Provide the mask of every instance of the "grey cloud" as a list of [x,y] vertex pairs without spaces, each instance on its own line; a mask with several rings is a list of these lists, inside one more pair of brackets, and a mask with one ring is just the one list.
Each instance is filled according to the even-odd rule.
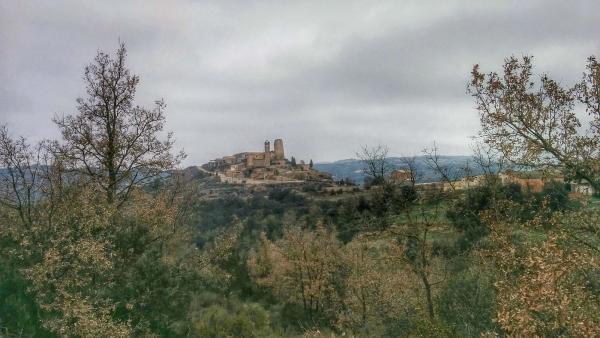
[[2,2],[0,12],[0,123],[9,123],[16,133],[41,137],[55,137],[56,132],[48,121],[54,113],[73,113],[75,98],[83,94],[82,70],[98,49],[113,52],[119,38],[128,43],[130,67],[142,77],[137,99],[141,105],[150,105],[155,98],[164,98],[168,105],[168,127],[175,132],[179,145],[189,153],[187,164],[196,164],[223,154],[256,147],[266,138],[284,137],[287,148],[300,158],[331,160],[352,156],[362,143],[388,143],[395,154],[412,154],[436,140],[444,152],[468,153],[469,137],[477,131],[477,116],[464,89],[473,63],[481,63],[484,70],[498,70],[506,55],[535,54],[539,70],[546,71],[570,84],[579,78],[587,55],[598,53],[600,42],[594,29],[600,17],[600,3],[593,1],[444,1],[382,1],[378,2],[338,1],[289,3],[257,0],[208,2],[110,1]]

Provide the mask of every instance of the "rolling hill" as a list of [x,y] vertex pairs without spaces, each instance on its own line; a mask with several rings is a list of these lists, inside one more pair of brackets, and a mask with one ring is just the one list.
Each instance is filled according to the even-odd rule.
[[[326,172],[332,175],[334,179],[339,180],[348,178],[356,184],[363,184],[365,177],[363,170],[363,163],[357,159],[345,159],[333,162],[315,163],[314,168],[320,171]],[[448,169],[454,178],[460,178],[467,175],[466,167],[469,167],[471,175],[481,174],[483,171],[474,164],[473,157],[469,156],[440,156],[440,165]],[[415,163],[418,175],[417,180],[420,183],[439,181],[440,177],[439,173],[431,167],[424,156],[415,157]],[[389,165],[395,169],[407,169],[406,158],[400,157],[388,157]]]

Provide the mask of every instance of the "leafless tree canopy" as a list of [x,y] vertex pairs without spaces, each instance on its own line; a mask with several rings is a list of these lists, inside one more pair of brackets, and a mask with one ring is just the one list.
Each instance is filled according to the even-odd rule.
[[29,145],[24,138],[12,139],[9,134],[5,126],[0,127],[0,166],[3,171],[0,175],[0,204],[16,210],[23,224],[31,224],[34,199],[34,193],[37,187],[38,181],[38,173],[34,165],[37,161],[37,154],[31,150]]
[[126,58],[126,48],[122,43],[114,58],[102,52],[98,53],[93,63],[86,67],[84,77],[88,97],[78,99],[77,114],[64,117],[57,117],[53,120],[60,128],[64,141],[62,149],[74,169],[88,176],[98,183],[106,193],[107,201],[120,203],[124,201],[134,185],[154,177],[164,170],[171,169],[184,155],[173,156],[171,152],[173,141],[172,133],[168,133],[163,141],[158,136],[163,131],[165,120],[165,105],[162,100],[156,101],[154,107],[149,109],[135,105],[134,100],[139,77],[130,73],[125,64]]
[[392,169],[392,167],[387,158],[389,150],[388,146],[378,145],[373,147],[363,146],[360,152],[355,155],[362,161],[364,166],[363,170],[365,174],[372,179],[373,183],[378,184],[384,181],[386,177]]
[[[574,179],[583,179],[600,189],[600,104],[600,66],[594,57],[590,57],[582,81],[572,87],[565,87],[545,74],[541,75],[538,82],[533,76],[532,57],[526,56],[520,59],[515,57],[506,58],[502,75],[492,72],[488,74],[481,73],[478,64],[473,67],[468,91],[474,97],[482,125],[481,136],[486,143],[501,152],[506,158],[519,165],[542,167],[559,167]],[[583,128],[580,120],[576,114],[577,103],[583,104],[593,120],[588,128]]]
[[460,168],[455,167],[446,165],[442,163],[441,157],[438,146],[435,142],[431,147],[424,148],[422,152],[425,158],[425,164],[434,172],[440,177],[440,181],[444,182],[448,184],[452,190],[455,190],[455,181],[461,177],[470,175],[470,169],[467,163],[466,167]]
[[415,156],[412,156],[408,157],[406,156],[401,159],[405,168],[405,170],[408,170],[410,176],[409,181],[410,185],[413,187],[415,186],[418,180],[422,177],[422,173],[418,170],[418,167],[416,161],[417,161]]
[[0,126],[0,205],[16,211],[23,226],[31,226],[36,218],[36,211],[40,202],[46,203],[47,210],[46,219],[51,224],[54,214],[54,199],[61,194],[63,182],[63,163],[56,155],[56,142],[45,140],[33,145],[29,144],[24,137],[12,138],[5,126]]

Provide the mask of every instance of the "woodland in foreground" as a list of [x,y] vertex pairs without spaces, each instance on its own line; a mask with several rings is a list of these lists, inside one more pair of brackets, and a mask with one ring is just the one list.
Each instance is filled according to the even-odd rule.
[[[459,169],[440,166],[436,147],[424,152],[430,163],[450,189],[417,189],[414,183],[419,174],[406,160],[412,179],[398,185],[390,180],[383,147],[364,148],[362,156],[371,180],[370,189],[329,196],[319,193],[317,188],[292,189],[274,188],[251,192],[236,186],[218,198],[203,198],[207,179],[201,172],[175,169],[184,155],[174,152],[172,135],[163,133],[166,105],[158,100],[151,109],[133,103],[139,78],[128,71],[123,45],[113,56],[101,52],[85,70],[86,96],[77,100],[76,113],[52,119],[63,137],[34,144],[11,134],[8,125],[0,129],[0,337],[128,337],[132,336],[211,337],[600,337],[600,212],[597,198],[570,192],[573,182],[585,182],[600,192],[600,65],[594,57],[588,58],[583,79],[572,87],[565,87],[545,75],[533,75],[532,57],[507,58],[501,73],[483,73],[475,65],[468,87],[482,125],[472,164],[485,173],[483,183],[467,190],[455,189],[451,182]],[[502,184],[497,173],[506,168],[534,172],[550,178],[539,193],[517,184]]]

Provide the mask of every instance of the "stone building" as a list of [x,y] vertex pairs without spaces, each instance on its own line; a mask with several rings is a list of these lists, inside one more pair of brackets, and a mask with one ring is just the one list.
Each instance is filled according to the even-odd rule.
[[398,169],[400,170],[395,170],[391,172],[390,177],[391,181],[397,183],[402,183],[409,182],[413,179],[412,174],[410,170],[404,169]]
[[592,185],[587,181],[585,180],[578,180],[578,181],[570,183],[571,187],[571,192],[579,194],[589,196],[596,194],[596,192]]
[[276,139],[274,142],[274,150],[271,150],[270,141],[265,141],[264,146],[264,151],[260,152],[248,152],[237,154],[239,157],[239,161],[235,163],[244,163],[247,168],[266,167],[273,165],[283,165],[287,163],[284,152],[283,143],[282,139]]
[[326,184],[331,184],[331,175],[313,170],[310,166],[302,161],[298,164],[294,166],[285,157],[284,147],[282,139],[276,139],[273,143],[273,150],[269,140],[265,141],[263,151],[237,153],[237,154],[226,156],[213,160],[202,166],[202,168],[217,175],[222,182],[252,185],[259,184],[274,184],[301,183],[306,181],[319,182]]
[[207,169],[213,171],[221,171],[232,172],[236,177],[235,173],[243,174],[243,171],[250,169],[261,168],[268,168],[274,166],[282,166],[287,165],[287,161],[285,158],[283,143],[283,139],[276,139],[274,142],[274,149],[271,151],[271,144],[269,140],[265,141],[263,151],[257,152],[243,152],[213,160],[204,166]]
[[283,140],[281,139],[276,139],[274,142],[274,152],[275,160],[284,160],[285,158],[284,153]]
[[537,193],[543,191],[545,185],[551,181],[558,182],[564,182],[564,178],[561,174],[556,174],[552,175],[538,171],[525,172],[509,171],[505,171],[507,172],[500,173],[499,176],[502,184],[517,184],[527,191]]

